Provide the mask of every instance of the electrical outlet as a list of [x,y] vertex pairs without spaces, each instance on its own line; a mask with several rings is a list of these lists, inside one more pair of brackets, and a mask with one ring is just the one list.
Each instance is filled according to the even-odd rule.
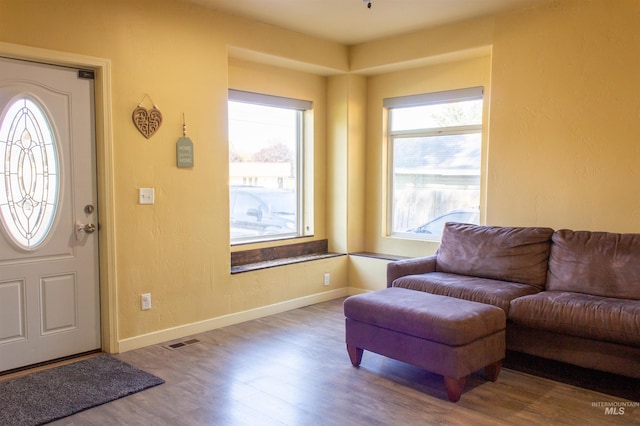
[[141,309],[143,310],[147,310],[151,309],[152,305],[151,299],[151,295],[150,293],[146,293],[141,295]]
[[330,273],[325,273],[324,275],[323,282],[324,286],[329,286],[330,284]]

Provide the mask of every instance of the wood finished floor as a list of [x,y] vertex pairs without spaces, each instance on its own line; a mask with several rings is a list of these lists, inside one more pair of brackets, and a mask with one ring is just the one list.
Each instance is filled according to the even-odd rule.
[[366,351],[360,368],[351,367],[344,342],[343,298],[196,335],[179,341],[195,338],[200,341],[174,350],[167,349],[166,344],[147,347],[117,355],[119,359],[166,379],[165,384],[57,421],[54,425],[388,425],[549,425],[640,424],[640,407],[625,407],[623,415],[605,415],[605,408],[591,406],[595,402],[616,402],[628,400],[517,371],[503,368],[496,383],[486,382],[480,374],[471,375],[460,401],[454,404],[448,401],[442,377]]

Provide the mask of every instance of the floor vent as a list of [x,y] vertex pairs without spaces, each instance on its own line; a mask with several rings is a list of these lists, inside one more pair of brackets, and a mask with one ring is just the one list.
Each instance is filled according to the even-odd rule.
[[178,342],[165,346],[165,348],[172,350],[178,349],[187,346],[201,342],[197,339],[191,339],[182,342]]

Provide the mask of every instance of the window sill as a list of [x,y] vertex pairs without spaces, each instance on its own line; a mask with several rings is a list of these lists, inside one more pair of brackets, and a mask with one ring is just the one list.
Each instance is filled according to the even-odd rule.
[[342,256],[346,254],[328,252],[328,241],[325,239],[281,246],[233,252],[231,254],[231,274],[239,273],[304,262]]
[[295,264],[305,262],[324,259],[337,257],[346,255],[339,253],[319,253],[317,254],[311,254],[265,261],[240,265],[231,267],[231,274],[235,274],[252,271],[287,265]]
[[409,258],[410,257],[377,253],[369,252],[356,252],[354,253],[349,253],[350,256],[355,256],[372,258],[384,260],[395,261]]

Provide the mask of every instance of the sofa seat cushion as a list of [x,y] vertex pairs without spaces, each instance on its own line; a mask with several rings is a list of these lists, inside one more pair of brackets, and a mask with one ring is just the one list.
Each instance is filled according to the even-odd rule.
[[440,246],[437,252],[436,271],[458,274],[533,285],[543,290],[545,285],[551,241],[553,230],[549,228],[535,227],[518,228],[513,227],[484,226],[456,223],[446,223]]
[[507,313],[509,309],[511,300],[515,298],[540,292],[536,287],[524,284],[446,273],[438,272],[424,274],[410,275],[393,280],[392,286],[421,291],[433,294],[458,298],[497,306]]
[[640,234],[622,234],[599,232],[561,230],[554,232],[549,263],[547,290],[576,292],[607,297],[633,299],[640,300]]
[[570,292],[546,291],[537,294],[519,298],[512,301],[508,317],[513,323],[527,327],[596,340],[636,346],[640,346],[640,302],[626,299],[609,298]]

